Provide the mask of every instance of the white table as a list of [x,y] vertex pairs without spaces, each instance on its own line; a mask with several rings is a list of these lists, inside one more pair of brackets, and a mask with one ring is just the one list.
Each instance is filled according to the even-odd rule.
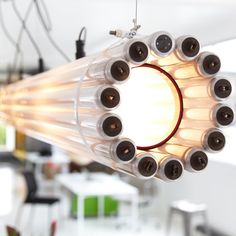
[[61,166],[63,174],[68,172],[68,166],[70,162],[69,158],[64,154],[62,153],[57,153],[53,154],[50,156],[41,156],[37,153],[28,153],[26,156],[26,160],[30,163],[32,163],[36,165],[36,174],[38,174],[40,176],[42,169],[42,167],[44,164],[53,163]]
[[57,182],[69,191],[77,196],[78,206],[77,217],[78,225],[78,229],[79,234],[83,235],[84,225],[84,198],[91,196],[98,196],[98,212],[101,218],[104,214],[104,196],[125,197],[131,201],[132,205],[132,209],[131,213],[132,217],[132,225],[133,229],[137,229],[138,211],[138,189],[120,180],[116,177],[107,174],[101,173],[81,173],[83,174],[76,173],[71,174],[61,174],[56,177]]

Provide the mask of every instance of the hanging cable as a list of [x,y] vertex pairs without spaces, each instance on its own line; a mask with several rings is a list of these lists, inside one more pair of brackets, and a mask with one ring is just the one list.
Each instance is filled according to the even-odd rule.
[[39,73],[43,72],[44,70],[44,68],[42,54],[39,48],[32,35],[31,34],[31,33],[26,25],[26,24],[19,11],[15,3],[15,0],[12,0],[12,6],[15,13],[18,18],[22,24],[23,27],[32,44],[35,49],[35,50],[38,55],[39,59],[38,58],[39,69]]
[[11,35],[7,28],[5,24],[5,22],[3,18],[2,3],[2,1],[0,1],[0,24],[2,28],[3,32],[8,40],[13,46],[15,48],[18,50],[20,49],[17,47],[17,43],[16,42]]
[[50,15],[47,7],[44,1],[45,0],[40,0],[42,8],[43,8],[46,19],[44,17],[41,10],[37,0],[33,1],[35,2],[36,8],[38,15],[39,16],[42,23],[47,31],[48,32],[52,31],[52,23]]
[[133,30],[137,30],[136,31],[142,26],[138,25],[138,0],[136,0],[135,5],[135,18],[133,20],[134,25]]
[[135,16],[133,20],[132,20],[134,25],[133,28],[130,29],[130,31],[120,30],[119,29],[115,30],[111,30],[109,33],[110,35],[114,35],[116,37],[122,38],[126,38],[130,39],[136,36],[137,34],[138,29],[142,26],[140,25],[138,25],[138,0],[135,0]]
[[[8,40],[12,45],[15,49],[17,53],[17,54],[21,54],[21,58],[23,58],[23,53],[20,47],[20,46],[14,39],[11,35],[7,28],[3,17],[2,3],[0,0],[0,24],[2,28],[3,32]],[[8,84],[11,83],[11,78],[12,72],[16,71],[13,69],[14,67],[11,68],[11,65],[8,70],[8,74],[7,81]]]
[[[72,61],[70,59],[58,45],[53,38],[50,33],[50,31],[43,16],[39,3],[39,1],[37,0],[33,0],[39,17],[39,19],[45,32],[47,37],[48,37],[48,39],[52,45],[65,60],[66,61],[68,62]],[[47,9],[45,4],[44,8]],[[41,4],[42,2],[42,0],[41,0]]]
[[24,29],[30,40],[32,44],[35,49],[35,50],[40,58],[42,58],[42,54],[39,48],[32,35],[31,34],[31,33],[26,25],[24,20],[21,15],[15,3],[15,0],[12,0],[12,3],[13,9],[20,22],[21,22]]
[[[31,1],[28,6],[25,14],[23,19],[25,23],[26,24],[31,12],[33,8],[33,2]],[[21,43],[24,31],[24,27],[23,24],[22,24],[18,34],[17,40],[17,44],[19,48],[21,47]],[[20,51],[16,50],[14,55],[13,62],[13,72],[15,72],[17,68],[18,61],[18,57],[20,53],[18,52]],[[23,52],[21,51],[20,68],[23,69]]]

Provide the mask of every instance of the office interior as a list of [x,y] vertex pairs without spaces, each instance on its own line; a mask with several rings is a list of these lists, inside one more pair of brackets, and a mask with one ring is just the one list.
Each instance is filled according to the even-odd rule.
[[[235,58],[236,48],[236,2],[232,0],[128,0],[98,0],[60,0],[0,0],[0,234],[4,236],[76,236],[110,235],[139,236],[198,236],[202,235],[221,236],[236,236],[236,215],[236,190],[234,182],[236,178],[236,127],[234,123],[236,74]],[[213,79],[226,79],[230,84],[230,95],[225,99],[215,99],[211,93],[204,104],[205,109],[201,114],[197,112],[202,108],[198,103],[202,98],[194,97],[193,107],[181,109],[185,116],[186,109],[197,109],[195,123],[188,123],[188,137],[194,140],[204,119],[218,132],[223,131],[225,144],[218,150],[211,150],[202,144],[196,145],[207,154],[203,169],[193,171],[185,159],[175,156],[182,173],[173,172],[178,175],[175,179],[164,178],[160,163],[155,159],[155,170],[150,179],[145,172],[137,173],[135,159],[129,160],[128,164],[117,164],[111,154],[104,154],[106,150],[92,150],[90,142],[110,142],[111,139],[105,140],[93,132],[88,134],[81,129],[76,115],[71,111],[70,115],[74,126],[63,133],[63,122],[55,122],[63,118],[61,113],[56,114],[56,110],[60,105],[47,105],[51,117],[55,118],[54,129],[40,128],[34,129],[36,122],[49,122],[33,110],[38,107],[35,97],[40,101],[55,96],[53,91],[45,95],[47,87],[40,87],[40,80],[53,86],[62,81],[73,84],[72,67],[81,64],[87,68],[82,74],[82,83],[78,79],[73,91],[67,91],[74,100],[78,99],[84,88],[83,84],[87,72],[105,55],[118,53],[112,49],[118,47],[123,63],[127,58],[123,55],[124,49],[121,45],[125,45],[134,40],[142,40],[148,47],[149,58],[155,58],[149,39],[155,32],[170,35],[176,44],[166,58],[174,55],[179,48],[177,39],[190,37],[197,40],[201,46],[201,52],[208,52],[220,59],[220,70],[217,76],[198,75],[197,82],[201,78],[206,82],[200,82],[202,92]],[[155,107],[147,112],[146,105],[153,98],[147,89],[135,87],[135,82],[129,94],[121,92],[121,102],[125,103],[134,93],[139,103],[124,112],[126,118],[132,117],[137,129],[132,137],[139,142],[147,134],[157,135],[156,130],[145,124],[145,120],[154,121],[149,116],[161,116],[170,121],[169,115],[165,115],[165,108]],[[219,125],[208,111],[212,100],[230,108],[230,125]],[[195,77],[191,75],[183,80],[177,79],[177,90],[172,91],[172,105],[180,108],[182,103],[187,104],[184,90],[179,89],[180,85],[186,88],[193,85]],[[27,92],[26,100],[33,103],[28,107],[31,118],[27,118],[24,109],[10,101],[17,95],[17,88],[21,86],[36,89]],[[133,143],[138,156],[162,152],[161,146],[153,148],[147,140],[144,146],[149,148],[143,149]],[[177,145],[185,148],[194,147],[188,139],[184,145],[174,135],[162,145]],[[185,70],[193,62],[185,58],[178,61],[176,68]],[[142,69],[150,61],[130,64],[133,71]],[[102,109],[93,105],[88,112],[89,120],[97,116],[97,110]],[[66,138],[71,135],[76,135],[73,144]],[[200,63],[198,59],[204,53],[194,57],[194,63]],[[162,97],[162,103],[167,97],[155,94],[155,99]],[[153,171],[153,161],[151,166],[145,166],[147,171]],[[59,91],[57,95],[63,100],[63,94]],[[157,126],[165,127],[167,120]],[[10,85],[9,92],[1,92]],[[182,99],[178,100],[176,91],[180,91],[179,95]],[[125,84],[120,85],[120,92],[124,88]],[[110,86],[111,82],[100,82]],[[161,60],[163,55],[154,60]],[[163,88],[156,88],[160,93]],[[148,66],[143,69],[154,69]],[[200,73],[199,69],[192,73]],[[75,102],[73,106],[81,106]],[[144,74],[143,79],[149,77]],[[94,83],[102,78],[98,77]],[[8,99],[8,104],[3,102]]]

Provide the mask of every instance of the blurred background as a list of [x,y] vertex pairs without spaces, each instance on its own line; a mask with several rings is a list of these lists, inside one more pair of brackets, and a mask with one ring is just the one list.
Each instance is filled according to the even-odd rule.
[[[16,131],[13,127],[0,124],[0,235],[7,235],[6,226],[11,226],[8,229],[9,236],[16,227],[21,235],[166,235],[166,229],[170,230],[169,235],[186,235],[191,236],[191,235],[207,235],[207,229],[210,229],[211,235],[236,235],[235,212],[236,212],[236,127],[235,126],[226,129],[227,143],[224,150],[218,154],[209,155],[210,160],[208,168],[200,174],[186,173],[182,179],[174,183],[166,183],[158,180],[144,181],[114,172],[111,169],[64,151],[63,150],[28,137]],[[135,0],[0,0],[0,84],[8,83],[10,73],[14,81],[14,66],[29,74],[38,73],[38,51],[39,49],[45,68],[49,69],[67,63],[68,60],[75,60],[75,43],[83,26],[87,29],[85,51],[87,55],[98,52],[119,40],[109,34],[109,30],[132,28],[132,20],[134,18]],[[163,30],[170,32],[175,38],[181,35],[194,35],[201,43],[204,50],[209,50],[217,54],[221,58],[223,72],[231,75],[232,81],[236,85],[235,53],[236,53],[236,0],[138,0],[138,22],[142,28],[137,33],[147,35],[156,31]],[[23,18],[26,16],[25,23],[38,48],[35,49],[25,32],[22,33],[19,54],[16,45],[23,24],[16,15],[16,8]],[[173,214],[171,206],[178,200],[183,208],[188,208],[187,218],[180,214]],[[49,198],[27,202],[30,187]],[[192,219],[193,229],[190,235],[183,226],[186,225],[186,219]],[[85,189],[93,189],[95,192],[92,197],[87,197]],[[107,191],[108,186],[117,186],[114,193]],[[200,207],[201,214],[193,215]],[[41,16],[34,2],[39,4]],[[235,107],[235,96],[232,102]],[[81,204],[81,199],[86,200]]]

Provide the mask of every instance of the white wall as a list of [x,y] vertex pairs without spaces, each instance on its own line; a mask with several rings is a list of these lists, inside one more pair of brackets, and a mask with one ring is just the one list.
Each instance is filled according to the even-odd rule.
[[3,216],[7,215],[11,212],[13,205],[13,189],[14,173],[12,168],[8,166],[4,166],[2,165],[0,169],[0,186],[1,190],[0,199],[0,218]]
[[[140,34],[148,34],[160,30],[167,30],[175,36],[183,34],[193,34],[197,36],[203,44],[207,44],[216,42],[231,38],[236,36],[235,24],[236,18],[236,2],[232,0],[207,0],[209,1],[197,0],[139,0],[139,22],[142,26]],[[73,59],[74,53],[74,41],[77,37],[82,26],[86,26],[88,29],[87,53],[91,53],[98,51],[112,43],[115,39],[108,35],[108,31],[115,28],[130,29],[132,25],[131,20],[134,14],[134,0],[121,0],[117,1],[113,0],[59,0],[47,0],[46,3],[48,5],[53,23],[53,35],[59,43]],[[60,64],[64,62],[58,54],[49,44],[44,34],[34,11],[29,21],[29,27],[34,35],[42,51],[47,63],[52,66]],[[12,10],[11,1],[2,1],[4,16],[9,30],[15,37],[18,30],[19,24]],[[13,49],[0,30],[0,67],[12,60]],[[25,52],[25,60],[27,65],[31,64],[35,64],[35,52],[26,36],[23,45]],[[29,0],[15,1],[23,14],[29,1]]]

